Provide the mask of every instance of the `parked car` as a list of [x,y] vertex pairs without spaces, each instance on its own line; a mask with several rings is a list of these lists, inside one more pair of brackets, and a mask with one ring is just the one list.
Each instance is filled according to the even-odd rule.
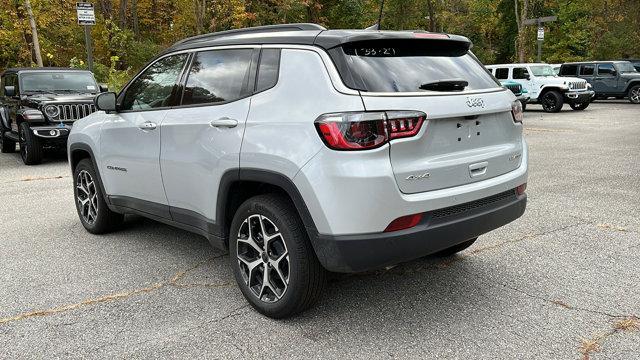
[[634,104],[640,104],[640,74],[629,61],[595,61],[591,62],[578,62],[563,64],[561,70],[562,75],[576,76],[586,80],[591,84],[596,93],[596,99],[606,99],[612,97],[620,99],[627,98]]
[[595,93],[590,89],[590,85],[585,80],[573,77],[558,77],[550,65],[539,63],[531,64],[508,64],[488,65],[487,67],[498,80],[513,80],[521,83],[523,88],[527,90],[530,97],[530,103],[537,103],[541,104],[545,112],[560,112],[565,102],[569,104],[573,110],[583,110],[587,108]]
[[61,68],[11,68],[0,74],[0,146],[2,153],[14,152],[18,142],[23,162],[27,165],[39,164],[42,160],[44,150],[53,148],[58,149],[66,149],[66,141],[74,121],[95,112],[93,100],[101,88],[90,71]]
[[73,174],[75,202],[81,223],[91,234],[113,231],[126,213],[138,214],[203,235],[216,247],[229,250],[233,274],[243,295],[256,310],[273,318],[286,317],[308,308],[322,294],[327,272],[358,272],[384,267],[435,253],[451,255],[471,246],[479,236],[519,218],[525,210],[528,155],[523,133],[521,103],[489,75],[470,50],[471,42],[465,37],[416,31],[328,30],[312,23],[258,27],[203,35],[181,41],[156,57],[118,93],[104,93],[95,98],[99,111],[77,122],[70,133],[68,154]]
[[529,101],[530,98],[527,90],[523,88],[522,84],[514,81],[508,80],[504,80],[499,82],[506,88],[512,91],[516,98],[521,102],[523,111],[526,109],[526,105]]

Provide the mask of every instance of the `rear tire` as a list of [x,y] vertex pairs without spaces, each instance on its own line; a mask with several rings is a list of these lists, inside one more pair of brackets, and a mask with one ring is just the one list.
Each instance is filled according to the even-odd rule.
[[315,255],[304,226],[295,208],[289,199],[281,195],[268,194],[254,197],[244,202],[237,210],[230,229],[229,242],[231,266],[240,290],[249,303],[259,312],[271,318],[283,318],[292,316],[309,308],[319,299],[325,287],[327,274]]
[[23,161],[25,165],[36,165],[42,163],[43,153],[43,148],[40,139],[36,136],[33,133],[27,122],[22,122],[19,127],[20,149],[20,153]]
[[629,101],[632,103],[636,104],[640,104],[640,85],[636,85],[629,90]]
[[124,220],[124,215],[112,211],[108,208],[104,195],[98,182],[98,177],[90,159],[82,159],[73,171],[74,191],[74,196],[76,207],[81,223],[88,232],[95,234],[100,234],[112,231],[118,227]]
[[436,256],[443,257],[448,257],[456,254],[468,248],[476,242],[478,238],[473,238],[475,239],[468,240],[462,243],[458,244],[454,246],[441,251],[435,254]]
[[543,95],[541,101],[542,106],[544,111],[550,113],[555,113],[560,112],[562,108],[564,103],[563,96],[559,92],[554,90],[550,90]]
[[584,110],[585,109],[589,106],[590,102],[586,101],[587,102],[579,103],[571,103],[569,104],[572,109],[578,111]]

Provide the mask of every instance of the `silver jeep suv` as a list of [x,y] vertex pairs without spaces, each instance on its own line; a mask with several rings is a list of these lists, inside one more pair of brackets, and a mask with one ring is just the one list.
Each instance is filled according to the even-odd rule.
[[227,31],[199,36],[178,42],[149,63],[119,94],[103,93],[96,100],[97,112],[75,123],[68,142],[77,209],[82,224],[91,234],[112,231],[123,219],[123,214],[137,214],[205,236],[216,247],[230,250],[230,263],[241,291],[255,309],[272,318],[286,317],[306,309],[321,296],[328,272],[359,272],[379,268],[433,254],[450,255],[469,247],[479,236],[521,217],[526,206],[527,148],[522,132],[522,107],[511,92],[499,85],[470,51],[471,43],[465,37],[416,31],[328,30],[314,24],[292,24]]

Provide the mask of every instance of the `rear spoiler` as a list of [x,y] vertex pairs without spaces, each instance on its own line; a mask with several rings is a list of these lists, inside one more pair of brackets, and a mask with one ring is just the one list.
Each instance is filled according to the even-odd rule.
[[368,30],[364,30],[322,31],[316,38],[313,44],[327,50],[349,43],[366,41],[395,40],[424,40],[456,42],[461,44],[465,44],[467,49],[472,49],[472,43],[467,37],[456,35],[428,32],[420,30],[410,31],[386,31]]

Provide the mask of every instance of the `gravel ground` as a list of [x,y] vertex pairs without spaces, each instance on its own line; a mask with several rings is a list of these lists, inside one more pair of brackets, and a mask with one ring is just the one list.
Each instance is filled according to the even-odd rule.
[[425,258],[384,271],[335,277],[317,307],[293,319],[275,322],[252,311],[233,282],[228,256],[212,250],[204,238],[138,217],[130,217],[121,231],[98,237],[85,232],[77,218],[72,197],[72,182],[64,155],[54,156],[36,168],[22,165],[17,154],[0,154],[0,203],[3,209],[0,242],[0,358],[159,358],[267,358],[462,358],[621,359],[640,358],[640,281],[637,274],[640,257],[640,187],[640,107],[624,102],[600,102],[579,113],[566,108],[559,114],[544,114],[538,106],[531,106],[525,117],[526,136],[530,147],[529,205],[523,218],[482,237],[474,246],[452,259]]

